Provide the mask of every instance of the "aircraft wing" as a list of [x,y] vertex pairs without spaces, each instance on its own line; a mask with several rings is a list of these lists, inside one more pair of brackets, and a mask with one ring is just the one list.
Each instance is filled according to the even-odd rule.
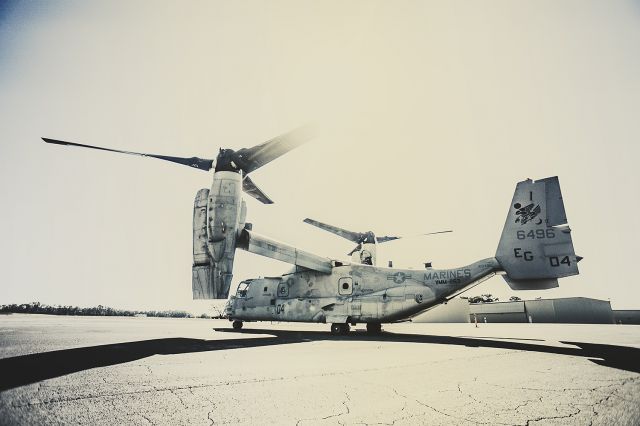
[[236,242],[236,247],[245,250],[249,252],[278,260],[308,269],[323,273],[330,274],[333,268],[333,262],[329,259],[301,250],[281,242],[273,240],[249,230],[244,229]]

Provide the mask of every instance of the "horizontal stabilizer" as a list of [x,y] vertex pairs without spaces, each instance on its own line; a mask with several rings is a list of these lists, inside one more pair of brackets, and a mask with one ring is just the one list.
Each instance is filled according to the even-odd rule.
[[554,288],[559,287],[557,278],[541,279],[513,279],[505,275],[503,277],[512,290],[541,290]]

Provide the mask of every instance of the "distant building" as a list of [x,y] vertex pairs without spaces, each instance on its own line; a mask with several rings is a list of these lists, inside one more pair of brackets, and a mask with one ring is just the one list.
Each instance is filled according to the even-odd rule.
[[434,308],[420,315],[412,321],[416,322],[447,323],[462,323],[470,321],[470,315],[469,304],[466,299],[456,298],[444,304]]
[[579,297],[571,298],[540,300],[526,301],[525,306],[527,315],[532,318],[532,322],[539,323],[572,323],[595,324],[610,324],[614,323],[613,312],[609,301]]
[[640,325],[640,310],[613,310],[614,319],[616,324],[633,324]]
[[[463,303],[451,301],[446,305],[442,305],[423,314],[413,320],[417,322],[474,322],[476,318],[479,323],[523,323],[527,322],[540,323],[572,323],[595,324],[614,324],[614,314],[609,301],[580,297],[572,297],[570,298],[546,299],[472,304],[468,304],[466,299],[456,299]],[[617,311],[629,313],[622,319],[622,323],[634,323],[632,318],[640,322],[640,311]],[[631,315],[635,312],[636,316]]]
[[472,304],[469,304],[470,317],[474,323],[474,314],[477,318],[478,323],[484,322],[489,323],[518,323],[527,322],[527,315],[525,309],[525,301],[515,301],[513,302],[499,302]]

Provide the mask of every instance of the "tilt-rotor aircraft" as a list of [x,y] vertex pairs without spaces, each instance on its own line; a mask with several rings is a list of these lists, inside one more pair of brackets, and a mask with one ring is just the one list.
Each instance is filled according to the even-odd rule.
[[[199,190],[194,202],[192,287],[193,299],[229,299],[224,310],[235,330],[241,329],[244,321],[275,321],[331,323],[331,334],[347,334],[352,324],[365,323],[369,333],[381,332],[381,324],[405,321],[448,300],[499,273],[513,290],[540,290],[558,287],[558,278],[579,274],[577,264],[582,258],[575,254],[557,176],[534,181],[528,179],[517,184],[495,256],[453,269],[433,269],[428,264],[425,270],[397,269],[359,262],[350,263],[319,256],[255,233],[251,224],[246,222],[246,204],[242,198],[242,190],[263,203],[272,204],[270,200],[247,175],[311,138],[310,128],[302,127],[254,147],[237,150],[221,149],[215,161],[196,157],[186,158],[124,151],[43,138],[46,143],[81,147],[156,158],[207,171],[214,169],[212,188]],[[250,279],[240,282],[235,295],[229,297],[236,248],[292,264],[293,268],[282,276]],[[361,245],[374,243],[377,239],[373,235],[364,235]]]

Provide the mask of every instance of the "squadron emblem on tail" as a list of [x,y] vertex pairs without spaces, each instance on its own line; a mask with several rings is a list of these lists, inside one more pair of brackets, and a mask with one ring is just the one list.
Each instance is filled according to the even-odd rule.
[[[517,209],[516,213],[517,217],[515,222],[523,225],[537,217],[541,211],[540,205],[536,205],[534,208],[534,202],[526,206],[522,207],[520,203],[514,204],[514,208]],[[537,224],[541,224],[541,220],[540,222]]]

